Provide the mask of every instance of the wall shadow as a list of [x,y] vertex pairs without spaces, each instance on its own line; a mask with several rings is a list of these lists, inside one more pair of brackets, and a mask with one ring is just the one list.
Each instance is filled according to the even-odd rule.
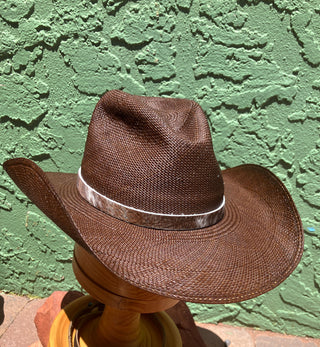
[[5,316],[4,311],[4,299],[2,295],[0,295],[0,325],[2,325],[4,321]]

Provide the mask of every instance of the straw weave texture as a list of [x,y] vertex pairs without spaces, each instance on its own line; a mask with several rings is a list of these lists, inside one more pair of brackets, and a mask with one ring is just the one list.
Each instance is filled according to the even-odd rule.
[[20,158],[7,161],[4,166],[8,173],[25,194],[65,232],[94,255],[113,273],[132,284],[154,293],[187,301],[207,303],[224,303],[242,301],[259,295],[274,288],[290,275],[299,262],[303,251],[303,232],[299,215],[288,191],[278,178],[268,170],[256,165],[242,165],[221,172],[213,152],[212,142],[206,118],[200,107],[192,101],[184,100],[138,97],[117,91],[105,94],[95,109],[90,126],[82,164],[83,174],[87,182],[102,194],[121,203],[141,209],[160,213],[189,214],[210,211],[218,206],[224,193],[226,201],[224,214],[216,224],[203,228],[188,230],[162,230],[135,225],[113,217],[89,204],[79,193],[76,186],[77,174],[45,173],[32,161]]

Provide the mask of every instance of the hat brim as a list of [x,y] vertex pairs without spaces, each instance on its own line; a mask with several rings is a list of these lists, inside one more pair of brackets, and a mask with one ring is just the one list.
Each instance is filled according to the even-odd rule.
[[226,204],[224,217],[219,223],[202,229],[183,231],[159,230],[137,226],[117,219],[106,214],[92,206],[81,197],[76,188],[76,174],[43,172],[35,163],[27,159],[19,158],[7,161],[4,166],[9,175],[26,195],[65,232],[78,243],[89,251],[112,272],[124,280],[138,287],[157,294],[186,301],[204,303],[226,303],[243,301],[260,295],[276,287],[290,275],[300,261],[303,250],[303,231],[299,215],[289,193],[279,179],[268,170],[256,165],[243,165],[222,171],[225,187]]

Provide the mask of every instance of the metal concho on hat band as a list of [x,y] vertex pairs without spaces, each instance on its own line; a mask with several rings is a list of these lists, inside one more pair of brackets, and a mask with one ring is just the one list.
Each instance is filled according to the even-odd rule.
[[224,196],[219,207],[214,210],[204,213],[187,215],[181,214],[166,214],[150,212],[127,206],[113,200],[99,193],[85,182],[81,174],[81,167],[78,172],[77,183],[77,188],[81,196],[92,205],[102,211],[116,218],[132,224],[144,227],[167,230],[190,230],[203,228],[217,223],[224,215],[225,198]]

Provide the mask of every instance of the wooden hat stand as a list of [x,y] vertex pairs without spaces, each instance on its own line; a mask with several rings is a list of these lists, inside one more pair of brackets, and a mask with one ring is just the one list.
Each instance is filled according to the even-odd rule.
[[[191,314],[185,303],[148,292],[127,283],[113,274],[107,269],[92,255],[76,243],[74,251],[73,269],[77,279],[81,285],[90,295],[83,296],[73,301],[64,307],[55,318],[50,330],[48,347],[98,347],[102,346],[117,347],[206,347],[195,325]],[[213,346],[220,347],[226,344],[215,334]]]
[[168,314],[163,311],[175,305],[178,301],[150,293],[129,284],[113,274],[84,249],[76,244],[74,252],[73,269],[77,279],[82,286],[90,295],[84,296],[70,303],[57,316],[50,330],[49,347],[89,347],[93,346],[128,347],[148,346],[157,347],[168,346],[180,347],[182,343],[178,328]]

